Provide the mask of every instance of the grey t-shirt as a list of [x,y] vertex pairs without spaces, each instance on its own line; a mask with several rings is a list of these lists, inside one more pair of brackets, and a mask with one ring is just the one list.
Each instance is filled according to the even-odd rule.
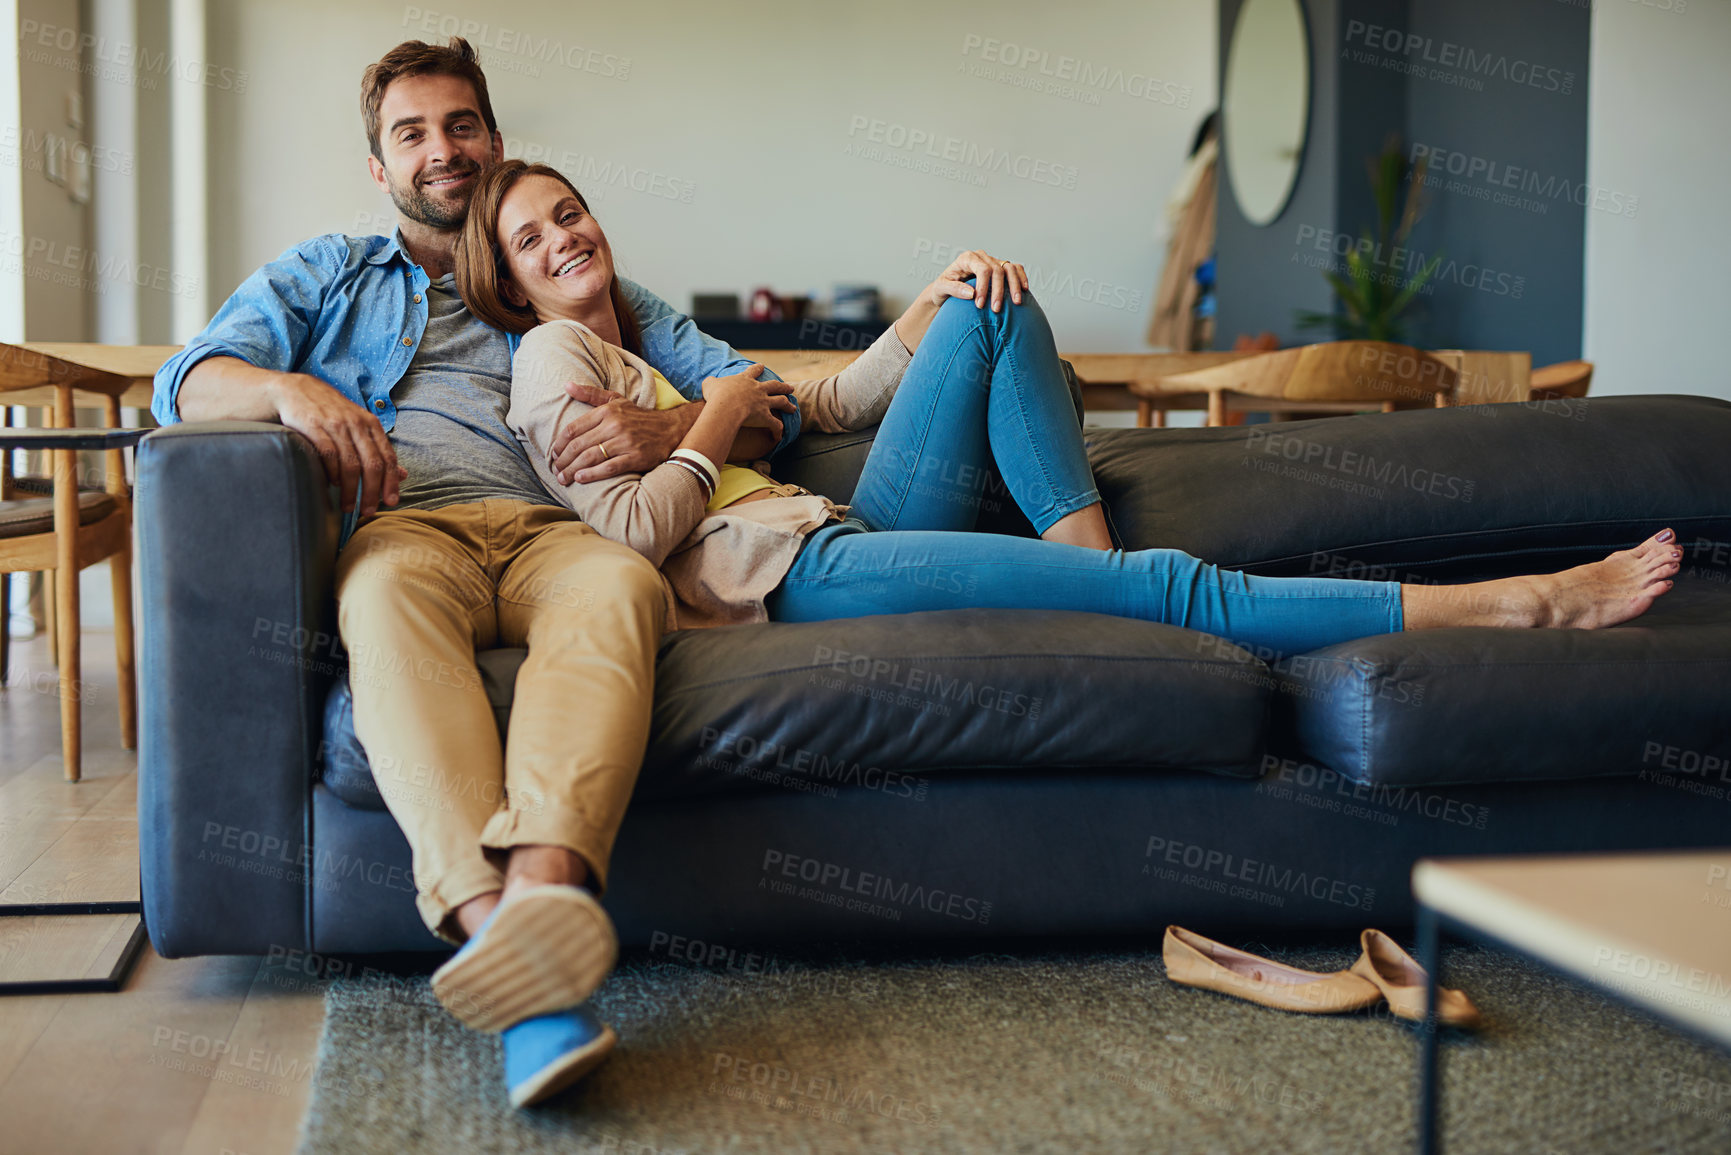
[[433,281],[428,291],[429,321],[408,371],[391,392],[398,416],[390,437],[400,465],[406,472],[397,509],[414,508],[432,509],[491,498],[513,499],[539,505],[559,505],[543,487],[522,446],[505,422],[510,404],[512,366],[507,337],[470,314],[456,290],[452,274]]

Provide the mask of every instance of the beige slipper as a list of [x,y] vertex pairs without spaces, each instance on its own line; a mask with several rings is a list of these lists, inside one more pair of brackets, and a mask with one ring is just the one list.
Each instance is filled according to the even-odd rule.
[[[1413,1021],[1423,1021],[1425,1016],[1427,972],[1389,936],[1375,929],[1365,929],[1361,935],[1362,954],[1351,968],[1352,972],[1375,985],[1396,1016]],[[1476,1028],[1481,1022],[1480,1012],[1464,993],[1456,989],[1439,988],[1438,1020],[1441,1025],[1469,1029]]]
[[1163,943],[1163,956],[1169,979],[1183,985],[1208,989],[1281,1010],[1313,1014],[1349,1013],[1377,1004],[1383,996],[1375,985],[1351,971],[1320,973],[1295,968],[1229,947],[1174,925],[1167,927]]
[[501,903],[470,941],[432,976],[432,988],[443,1005],[464,1024],[476,1030],[497,1032],[525,1019],[574,1006],[587,1000],[610,973],[618,957],[617,935],[604,909],[587,890],[572,886],[548,885],[529,889]]

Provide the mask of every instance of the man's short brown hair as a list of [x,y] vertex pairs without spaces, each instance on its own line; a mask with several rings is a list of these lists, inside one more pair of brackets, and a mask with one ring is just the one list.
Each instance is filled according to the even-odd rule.
[[402,42],[365,70],[361,86],[361,106],[365,130],[372,155],[383,163],[380,141],[380,109],[385,91],[394,79],[424,75],[448,75],[468,80],[475,91],[479,112],[490,135],[497,132],[497,124],[490,102],[487,83],[475,50],[464,38],[452,36],[447,46],[436,45],[417,40]]

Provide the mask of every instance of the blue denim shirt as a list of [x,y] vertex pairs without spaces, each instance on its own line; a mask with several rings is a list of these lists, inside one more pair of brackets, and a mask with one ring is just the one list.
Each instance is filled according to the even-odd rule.
[[[246,279],[201,333],[160,367],[155,377],[152,413],[161,425],[178,422],[177,395],[188,370],[211,356],[231,356],[265,369],[307,373],[330,384],[350,400],[376,413],[388,433],[397,419],[390,393],[409,368],[426,326],[428,275],[402,248],[397,237],[326,234],[296,245]],[[703,378],[738,373],[751,364],[723,342],[702,333],[694,322],[643,287],[621,278],[622,291],[641,325],[645,357],[686,397],[699,401]],[[773,456],[799,435],[798,413],[783,414],[784,432]],[[509,347],[514,355],[518,340],[512,334]]]

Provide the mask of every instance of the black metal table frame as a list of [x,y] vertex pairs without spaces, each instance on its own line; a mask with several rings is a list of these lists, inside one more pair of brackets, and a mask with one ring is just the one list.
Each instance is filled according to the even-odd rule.
[[[108,975],[98,978],[70,978],[0,982],[0,997],[78,993],[114,993],[121,989],[147,938],[140,899],[118,901],[0,904],[0,917],[40,917],[139,914],[140,918]],[[132,447],[152,430],[148,428],[88,428],[20,427],[0,430],[0,452],[9,453],[17,449],[90,451]],[[3,614],[0,614],[0,628],[5,628]]]
[[1437,1021],[1439,988],[1443,986],[1441,944],[1445,930],[1459,938],[1473,940],[1522,956],[1592,991],[1611,998],[1679,1032],[1724,1049],[1727,1043],[1684,1021],[1612,989],[1598,986],[1504,939],[1417,901],[1415,905],[1418,962],[1427,974],[1426,1017],[1417,1026],[1420,1050],[1419,1074],[1418,1149],[1421,1155],[1439,1155],[1442,1149],[1439,1123],[1441,1084],[1440,1032]]

